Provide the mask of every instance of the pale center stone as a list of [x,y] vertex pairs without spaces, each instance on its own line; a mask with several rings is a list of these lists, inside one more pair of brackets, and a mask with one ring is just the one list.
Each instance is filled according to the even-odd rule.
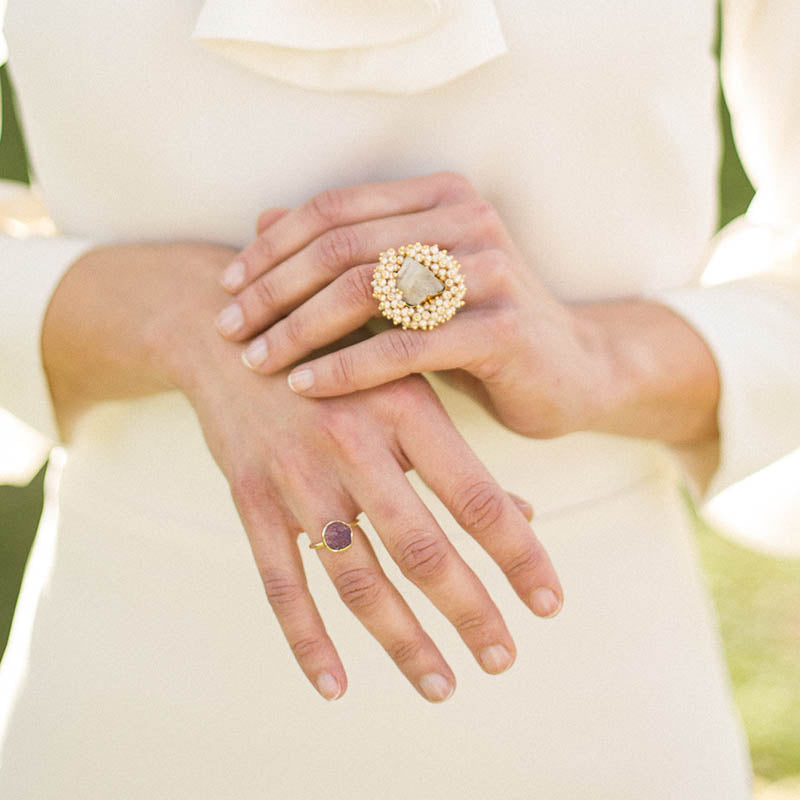
[[414,259],[406,256],[397,274],[397,288],[401,291],[404,301],[409,305],[419,305],[429,297],[438,294],[444,290],[444,284],[427,268]]

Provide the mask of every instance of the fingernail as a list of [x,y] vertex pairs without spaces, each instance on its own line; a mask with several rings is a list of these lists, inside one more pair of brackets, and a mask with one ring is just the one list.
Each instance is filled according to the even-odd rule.
[[535,614],[541,617],[553,617],[560,611],[561,605],[556,595],[551,589],[544,587],[535,589],[531,596],[531,607]]
[[291,388],[294,392],[299,393],[307,390],[313,386],[314,380],[313,371],[307,368],[303,368],[291,373],[288,377],[288,382]]
[[484,648],[479,654],[479,660],[486,671],[495,674],[503,672],[511,666],[512,662],[512,658],[508,650],[502,645],[495,645]]
[[520,509],[525,516],[529,521],[533,518],[534,510],[532,506],[520,497],[511,492],[508,492],[509,496]]
[[221,311],[216,319],[216,325],[222,334],[228,336],[233,335],[243,327],[244,323],[243,313],[240,307],[237,303],[233,303]]
[[319,675],[316,682],[317,687],[321,695],[328,700],[336,700],[341,694],[341,688],[335,677],[328,672],[324,672]]
[[224,270],[221,276],[220,281],[223,287],[230,292],[237,292],[242,286],[245,279],[245,265],[240,261],[234,261]]
[[452,695],[454,688],[448,679],[441,675],[436,673],[430,673],[420,677],[419,684],[420,688],[428,699],[433,702],[440,702],[446,700]]
[[268,347],[266,341],[262,338],[258,338],[252,342],[242,353],[242,358],[245,364],[252,369],[260,366],[266,361],[268,353]]

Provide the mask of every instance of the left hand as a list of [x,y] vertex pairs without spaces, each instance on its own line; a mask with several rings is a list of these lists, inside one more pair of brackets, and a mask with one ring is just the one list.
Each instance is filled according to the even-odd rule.
[[242,341],[256,335],[245,352],[245,364],[264,375],[280,370],[365,324],[378,313],[371,283],[379,252],[411,242],[436,243],[459,259],[467,288],[466,304],[452,319],[431,330],[404,330],[396,326],[354,345],[302,364],[289,377],[291,387],[308,397],[341,395],[383,384],[412,373],[439,370],[463,370],[469,387],[507,427],[528,436],[550,437],[587,427],[596,409],[604,366],[594,353],[594,327],[547,291],[515,246],[495,209],[460,175],[443,171],[422,177],[327,190],[294,211],[270,210],[261,216],[258,238],[242,251],[223,276],[223,285],[238,292],[235,302],[218,317],[218,329],[231,340]]

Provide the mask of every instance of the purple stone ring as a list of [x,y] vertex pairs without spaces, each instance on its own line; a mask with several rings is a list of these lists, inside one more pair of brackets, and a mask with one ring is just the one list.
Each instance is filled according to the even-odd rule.
[[324,548],[332,552],[341,552],[351,547],[353,539],[353,535],[352,526],[359,524],[357,519],[349,523],[344,522],[340,520],[332,520],[325,525],[322,532],[322,540],[318,542],[309,544],[309,547],[313,549]]

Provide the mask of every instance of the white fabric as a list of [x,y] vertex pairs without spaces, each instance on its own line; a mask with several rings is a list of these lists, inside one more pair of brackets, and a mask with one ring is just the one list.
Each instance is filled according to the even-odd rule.
[[[757,191],[748,211],[746,225],[730,225],[733,244],[725,252],[732,271],[737,270],[736,242],[760,230],[761,257],[750,269],[762,274],[712,287],[681,287],[654,294],[693,324],[711,346],[721,374],[720,464],[706,493],[709,497],[800,447],[800,51],[800,3],[725,0],[722,76],[740,156]],[[774,529],[779,539],[783,530]]]
[[308,88],[330,91],[369,90],[384,92],[415,93],[444,83],[507,51],[506,45],[492,0],[383,0],[378,4],[369,0],[238,0],[205,0],[192,35],[212,50],[259,73]]
[[[746,757],[673,468],[658,443],[584,433],[541,442],[511,434],[433,378],[454,421],[503,485],[535,503],[538,530],[562,574],[568,603],[556,621],[537,621],[521,608],[500,576],[412,474],[413,481],[505,612],[521,655],[512,671],[499,679],[481,676],[446,623],[403,580],[400,585],[456,670],[461,685],[448,708],[431,708],[415,697],[380,650],[339,604],[309,551],[304,551],[313,590],[351,674],[351,696],[326,707],[298,672],[264,600],[225,483],[208,454],[189,405],[177,394],[98,407],[78,430],[64,473],[55,563],[31,631],[28,672],[15,691],[0,773],[0,796],[45,799],[68,796],[80,777],[81,797],[339,798],[447,796],[521,798],[536,792],[560,800],[697,797],[732,800],[749,797]],[[792,292],[776,293],[763,278],[752,279],[753,306],[732,299],[738,288],[696,289],[716,217],[718,143],[712,0],[666,3],[500,0],[492,4],[505,40],[506,54],[455,73],[422,70],[432,89],[399,88],[367,61],[354,65],[347,26],[336,29],[331,86],[309,92],[293,59],[302,47],[256,49],[284,71],[271,76],[224,61],[191,36],[214,12],[220,25],[233,25],[221,5],[153,0],[59,4],[43,0],[13,0],[5,27],[31,157],[51,212],[66,237],[51,242],[64,270],[78,241],[200,239],[244,245],[263,207],[299,204],[325,187],[452,169],[462,171],[496,205],[519,247],[546,284],[565,301],[648,295],[681,307],[717,352],[724,380],[721,427],[749,437],[747,453],[723,437],[722,475],[738,476],[777,455],[780,432],[793,435],[800,385]],[[746,162],[769,192],[761,207],[782,222],[792,217],[792,163],[790,110],[758,115],[760,100],[781,85],[781,109],[800,108],[785,72],[800,72],[788,39],[795,12],[791,0],[753,5],[731,1],[725,13],[760,32],[725,48],[747,80],[729,67],[724,72],[737,121],[755,114],[775,134],[742,136]],[[2,398],[44,431],[51,423],[36,349],[31,343],[13,363],[22,380],[1,385]],[[11,316],[0,317],[0,341],[33,335],[44,314],[49,289],[37,289],[24,320],[19,310],[32,289],[14,280]],[[770,398],[769,424],[748,416],[762,401],[733,377],[750,373],[753,358]],[[45,286],[56,279],[40,243],[28,241],[3,272],[41,261]],[[337,736],[353,745],[341,772],[316,755]],[[755,332],[746,349],[727,347],[728,315]],[[264,14],[282,11],[271,30],[291,31],[291,4],[263,4]],[[368,34],[380,39],[382,5],[376,2]],[[21,626],[11,633],[17,652],[29,645]],[[381,57],[415,38],[374,47]],[[753,326],[770,317],[764,336]],[[420,41],[440,28],[419,29]]]
[[51,296],[64,272],[91,244],[82,237],[34,238],[19,239],[8,235],[0,235],[0,263],[2,267],[3,289],[0,293],[0,317],[3,327],[3,334],[0,338],[0,383],[3,404],[14,414],[32,425],[54,442],[60,438],[53,414],[47,379],[41,364],[40,334],[43,317]]

